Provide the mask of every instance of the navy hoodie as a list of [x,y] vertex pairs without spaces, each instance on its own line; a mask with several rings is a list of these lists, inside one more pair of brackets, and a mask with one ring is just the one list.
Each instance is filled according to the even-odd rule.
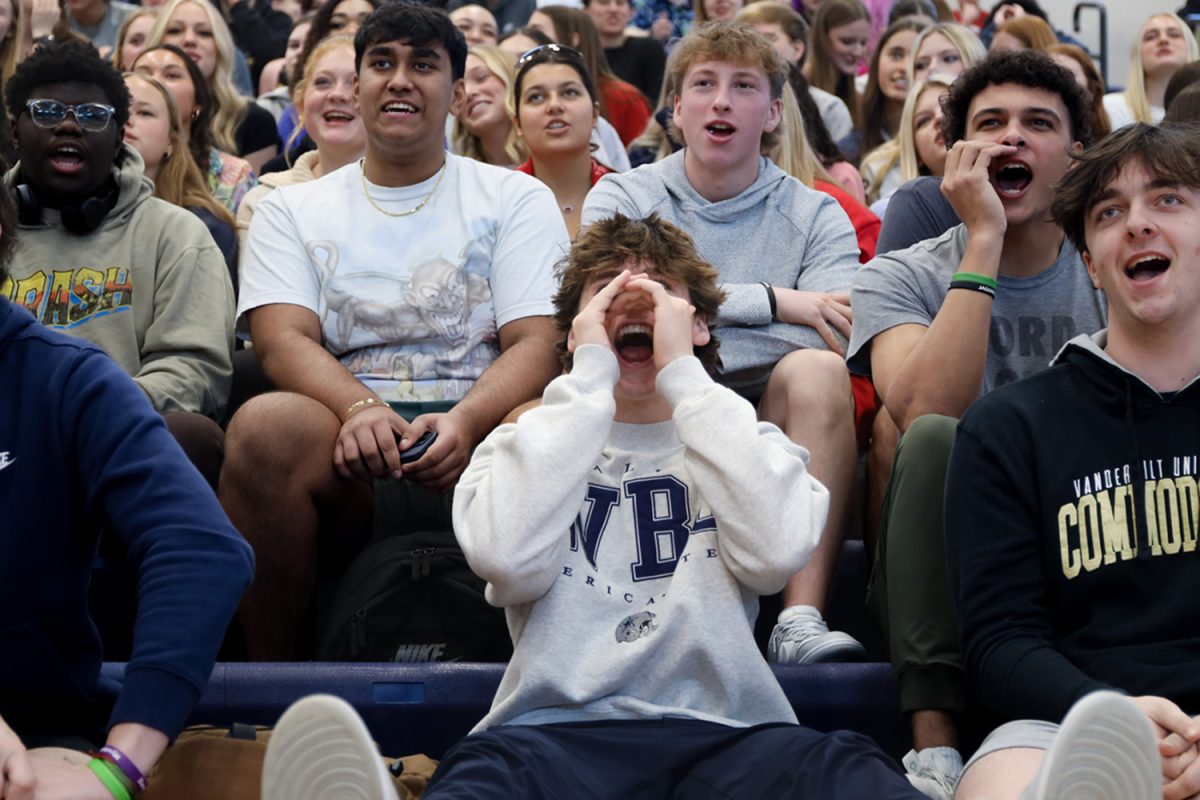
[[1166,398],[1106,356],[1104,332],[1071,340],[1048,370],[994,391],[977,401],[962,418],[949,468],[945,520],[948,557],[963,642],[964,666],[977,695],[1006,717],[1059,720],[1080,696],[1099,688],[1165,696],[1193,715],[1200,713],[1200,626],[1197,621],[1200,562],[1196,539],[1200,528],[1200,378]]
[[[224,632],[254,568],[251,550],[229,523],[211,490],[183,454],[140,388],[98,347],[41,327],[25,310],[0,298],[0,713],[20,734],[22,727],[71,728],[74,720],[142,723],[174,737],[186,721],[208,677]],[[89,578],[101,533],[120,536],[140,577],[133,652],[121,689],[100,685],[101,644],[87,606]]]

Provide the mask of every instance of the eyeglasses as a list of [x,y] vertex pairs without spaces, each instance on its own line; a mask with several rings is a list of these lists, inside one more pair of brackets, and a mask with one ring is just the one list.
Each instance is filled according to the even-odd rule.
[[582,53],[575,48],[557,43],[549,43],[532,48],[521,55],[517,62],[517,68],[519,69],[535,61],[547,60],[555,54],[560,55],[582,62],[583,58]]
[[107,128],[115,113],[115,107],[98,103],[86,103],[70,105],[51,99],[31,99],[26,102],[26,107],[33,122],[38,126],[44,128],[55,128],[64,121],[68,113],[72,114],[77,124],[85,131],[98,132]]

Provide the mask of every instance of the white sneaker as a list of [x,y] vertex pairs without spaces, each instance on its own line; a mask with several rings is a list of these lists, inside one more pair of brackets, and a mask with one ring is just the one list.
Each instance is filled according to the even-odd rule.
[[912,786],[934,800],[952,800],[955,788],[963,768],[963,760],[958,751],[949,747],[930,747],[919,751],[911,750],[902,758],[902,763],[906,770],[906,776]]
[[398,792],[364,722],[346,701],[330,695],[311,695],[296,702],[281,716],[269,740],[263,768],[262,800],[398,800]]
[[819,611],[811,606],[794,606],[785,609],[781,612],[768,644],[767,660],[771,663],[789,663],[794,664],[861,661],[866,657],[865,647],[853,637],[840,631],[830,631]]
[[1160,800],[1162,793],[1161,764],[1154,731],[1146,715],[1125,696],[1108,690],[1086,695],[1071,708],[1046,754],[1035,780],[1022,795],[1022,800]]

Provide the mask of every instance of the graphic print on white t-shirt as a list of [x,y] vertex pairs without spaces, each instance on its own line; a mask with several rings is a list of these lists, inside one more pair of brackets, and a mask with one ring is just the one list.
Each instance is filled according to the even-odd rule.
[[330,276],[322,285],[320,303],[323,334],[327,345],[355,375],[397,382],[390,400],[425,401],[450,399],[436,389],[446,379],[471,379],[495,360],[498,346],[491,290],[485,275],[489,263],[478,241],[473,239],[455,256],[431,255],[413,264],[407,272],[360,271],[338,274],[336,245],[326,243],[325,255]]

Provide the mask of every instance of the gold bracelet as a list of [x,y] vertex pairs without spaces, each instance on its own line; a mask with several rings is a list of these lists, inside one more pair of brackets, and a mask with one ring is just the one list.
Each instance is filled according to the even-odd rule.
[[366,408],[373,406],[387,406],[387,403],[376,397],[372,396],[358,401],[349,406],[342,416],[343,424],[353,415]]

